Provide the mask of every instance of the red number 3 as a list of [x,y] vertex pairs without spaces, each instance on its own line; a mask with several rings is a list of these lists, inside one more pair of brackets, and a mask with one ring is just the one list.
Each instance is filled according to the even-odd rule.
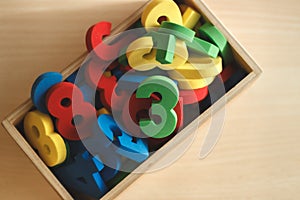
[[[96,110],[91,104],[84,101],[84,97],[81,91],[78,87],[71,83],[66,82],[62,82],[54,86],[49,90],[47,94],[46,101],[47,107],[51,115],[57,118],[56,125],[58,132],[65,138],[71,140],[80,140],[77,130],[81,132],[81,130],[91,127],[89,123],[92,123],[93,119],[97,119],[96,116]],[[87,135],[84,135],[80,137],[87,137]],[[90,131],[86,130],[84,131],[88,133]]]

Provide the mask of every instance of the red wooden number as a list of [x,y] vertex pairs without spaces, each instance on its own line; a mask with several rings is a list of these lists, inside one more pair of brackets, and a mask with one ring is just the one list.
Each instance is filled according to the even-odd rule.
[[149,137],[148,140],[149,151],[155,151],[161,147],[161,146],[172,138],[180,131],[183,126],[183,104],[183,98],[181,97],[179,97],[179,100],[177,104],[174,109],[175,113],[176,111],[178,121],[177,122],[175,130],[172,134],[167,137],[158,139],[157,138],[153,138]]
[[93,89],[101,89],[103,88],[103,84],[104,83],[100,82],[100,77],[103,77],[104,75],[105,74],[110,73],[105,70],[111,70],[117,67],[119,63],[115,62],[109,63],[98,61],[90,61],[84,71],[87,82]]
[[[62,82],[54,86],[49,90],[47,94],[46,101],[47,107],[51,115],[57,118],[56,123],[56,127],[59,133],[65,138],[69,140],[80,140],[77,130],[86,134],[89,132],[88,129],[93,121],[97,120],[95,108],[91,104],[84,101],[83,95],[81,91],[78,87],[71,83],[66,82]],[[81,137],[87,137],[87,135],[81,135]]]
[[122,48],[127,47],[131,42],[135,40],[138,36],[134,34],[123,34],[119,35],[111,45],[110,44],[106,44],[103,42],[103,38],[110,35],[111,33],[111,24],[112,23],[103,21],[96,24],[89,29],[86,35],[86,44],[88,51],[93,51],[100,60],[109,61],[119,58],[119,54]]
[[175,113],[176,111],[177,117],[177,122],[176,127],[174,132],[176,132],[176,133],[180,131],[183,125],[183,99],[182,97],[179,97],[179,100],[177,104],[174,109]]
[[96,55],[100,58],[107,61],[108,60],[110,60],[113,55],[109,55],[113,53],[114,52],[108,51],[106,51],[106,49],[102,47],[100,48],[96,48],[97,46],[103,42],[103,38],[106,36],[110,35],[111,31],[111,23],[109,22],[104,22],[101,22],[91,27],[88,31],[86,37],[86,44],[88,51],[92,51],[94,50]]
[[181,90],[179,91],[180,97],[184,98],[183,99],[183,104],[186,105],[193,104],[199,102],[205,98],[208,94],[208,87],[203,87],[205,88],[201,88],[193,90]]
[[[100,91],[100,98],[101,102],[105,107],[107,109],[111,112],[112,104],[111,100],[113,95],[115,96],[113,97],[118,97],[118,96],[115,92],[115,88],[117,84],[117,79],[116,77],[112,75],[110,71],[103,71],[105,70],[102,64],[96,63],[98,62],[91,61],[87,67],[85,72],[85,76],[92,88],[97,89]],[[113,66],[115,67],[116,62],[114,62],[109,66]]]
[[[127,132],[136,137],[147,137],[146,135],[142,133],[141,129],[137,126],[132,125],[132,121],[133,122],[137,125],[139,124],[139,120],[141,119],[145,119],[149,118],[149,110],[153,101],[158,101],[160,100],[159,96],[153,94],[152,93],[151,98],[136,98],[136,94],[134,94],[130,97],[129,102],[129,114],[130,116],[127,115],[128,113],[123,111],[122,114],[121,124],[125,130]],[[179,96],[179,100],[177,104],[174,109],[177,115],[177,122],[175,130],[176,134],[182,127],[183,123],[183,98]],[[157,139],[155,141],[165,141],[167,140]]]
[[151,98],[136,98],[136,94],[134,94],[130,97],[128,106],[129,112],[122,112],[122,117],[121,122],[123,127],[125,131],[126,132],[135,137],[149,137],[145,135],[144,135],[141,130],[138,124],[140,119],[144,119],[149,118],[149,110],[151,107],[153,100],[159,100],[159,97],[154,94],[151,95]]
[[233,67],[233,65],[229,65],[227,66],[226,66],[219,76],[222,80],[224,84],[227,80],[229,80],[232,75],[237,71],[236,68]]
[[113,93],[114,95],[116,84],[117,84],[117,80],[115,76],[112,76],[111,74],[108,76],[103,75],[100,79],[98,86],[99,86],[101,91],[100,96],[101,101],[104,106],[109,110],[111,110],[112,106],[111,100],[112,98]]

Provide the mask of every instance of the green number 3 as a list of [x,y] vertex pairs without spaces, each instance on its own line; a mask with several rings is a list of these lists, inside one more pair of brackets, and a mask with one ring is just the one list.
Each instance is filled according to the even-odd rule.
[[136,98],[150,98],[153,93],[159,94],[161,98],[160,101],[153,101],[150,111],[151,111],[151,116],[159,116],[160,118],[159,122],[153,120],[153,117],[150,117],[150,119],[141,119],[139,123],[141,130],[147,135],[154,138],[163,138],[168,136],[175,130],[177,121],[177,115],[173,109],[178,102],[179,98],[179,93],[177,85],[170,79],[166,77],[157,75],[156,76],[152,76],[144,80],[139,86],[136,93]]

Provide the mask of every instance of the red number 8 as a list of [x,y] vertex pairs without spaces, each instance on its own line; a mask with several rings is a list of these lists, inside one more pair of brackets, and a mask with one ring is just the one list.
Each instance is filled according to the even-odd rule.
[[[46,101],[47,108],[51,115],[57,118],[56,127],[59,133],[65,138],[71,140],[80,140],[77,130],[80,131],[87,128],[91,127],[89,123],[92,123],[93,119],[97,119],[96,114],[96,110],[91,104],[84,101],[84,97],[80,89],[75,85],[71,83],[65,82],[57,84],[50,89],[47,94]],[[89,132],[88,130],[84,130],[85,134]],[[87,135],[83,135],[80,137],[87,137]]]

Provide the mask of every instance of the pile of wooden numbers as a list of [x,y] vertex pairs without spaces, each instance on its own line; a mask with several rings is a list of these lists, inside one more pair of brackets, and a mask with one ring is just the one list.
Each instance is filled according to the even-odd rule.
[[[100,22],[89,29],[86,36],[86,44],[90,55],[78,70],[65,80],[61,74],[56,72],[51,72],[43,74],[34,82],[31,95],[35,108],[26,115],[23,121],[24,136],[40,157],[60,181],[74,196],[78,193],[98,199],[113,187],[157,150],[209,106],[209,86],[218,80],[225,82],[225,89],[229,90],[234,81],[235,64],[231,48],[226,39],[216,27],[205,21],[197,11],[186,5],[179,5],[172,0],[156,0],[151,2],[145,7],[140,20],[131,27],[139,30],[130,34],[126,34],[115,39],[110,43],[103,42],[103,38],[110,35],[111,27],[110,22]],[[195,115],[189,116],[192,109],[198,111]],[[123,164],[127,167],[125,171]],[[240,76],[245,72],[241,71]]]

